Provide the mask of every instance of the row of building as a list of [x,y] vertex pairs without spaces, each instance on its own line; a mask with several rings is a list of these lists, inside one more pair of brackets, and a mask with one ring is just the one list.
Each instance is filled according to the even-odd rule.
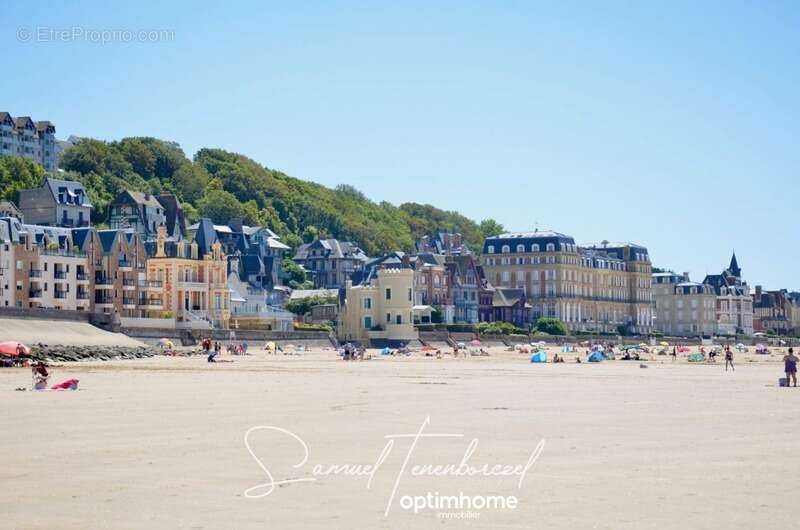
[[[413,255],[398,251],[371,258],[355,243],[323,238],[300,246],[292,258],[310,275],[316,288],[339,292],[337,307],[326,309],[326,320],[336,320],[341,334],[354,340],[369,338],[403,338],[413,334],[414,326],[439,321],[447,323],[509,322],[523,329],[531,326],[544,316],[560,319],[570,332],[649,334],[653,332],[684,336],[752,334],[763,330],[786,334],[800,329],[800,295],[786,291],[749,290],[735,256],[721,274],[706,276],[702,283],[692,282],[688,275],[653,270],[647,248],[638,244],[604,242],[578,246],[571,235],[537,230],[530,232],[507,233],[485,238],[480,256],[471,252],[459,234],[439,233],[421,238]],[[233,218],[227,225],[215,225],[206,219],[188,227],[180,203],[174,195],[122,191],[110,205],[107,231],[89,226],[93,207],[82,184],[48,177],[40,188],[20,191],[19,207],[7,202],[0,203],[0,276],[0,303],[7,307],[28,308],[41,307],[116,314],[128,325],[204,326],[291,329],[292,316],[282,308],[290,293],[281,280],[283,255],[289,248],[267,227],[250,227]]]
[[171,194],[152,195],[130,191],[122,191],[109,206],[109,229],[99,230],[90,225],[92,206],[83,186],[77,182],[47,178],[40,188],[21,191],[19,207],[9,202],[0,203],[0,305],[22,309],[45,308],[99,313],[118,317],[123,327],[195,328],[226,327],[291,329],[292,316],[280,307],[287,294],[280,282],[282,254],[288,248],[267,227],[249,227],[234,219],[227,225],[214,225],[208,218],[187,227],[181,203]]

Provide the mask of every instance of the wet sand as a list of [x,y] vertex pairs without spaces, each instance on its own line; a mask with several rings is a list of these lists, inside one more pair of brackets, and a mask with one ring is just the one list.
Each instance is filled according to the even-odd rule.
[[[79,392],[15,392],[14,387],[31,386],[29,369],[0,369],[0,392],[4,407],[0,444],[3,450],[0,505],[4,528],[442,528],[703,528],[793,528],[800,461],[797,456],[799,390],[776,387],[782,371],[779,352],[770,357],[737,355],[736,373],[724,372],[724,362],[697,365],[658,356],[643,370],[638,362],[613,361],[596,364],[530,364],[527,356],[493,348],[491,358],[378,357],[365,362],[342,362],[332,350],[310,352],[300,356],[223,356],[235,362],[210,364],[200,356],[70,364],[53,368],[52,384],[73,377],[81,380]],[[409,471],[414,464],[459,464],[472,438],[479,440],[468,464],[526,465],[541,440],[546,444],[518,487],[519,476],[415,476]],[[516,509],[407,509],[401,504],[430,493],[434,498],[449,495],[517,497]],[[419,439],[404,472],[400,473],[413,439],[397,438],[367,487],[368,477],[347,475],[379,460],[388,442],[385,435],[417,433],[428,417],[423,433],[463,434],[459,437]],[[249,498],[244,492],[268,480],[256,457],[276,480],[311,478],[318,480],[284,484],[262,498]],[[295,434],[266,429],[251,431],[249,453],[244,434],[255,426],[282,428]],[[303,455],[303,442],[309,449],[308,462],[293,469]],[[336,464],[342,473],[321,475]],[[399,475],[396,495],[384,515]]]

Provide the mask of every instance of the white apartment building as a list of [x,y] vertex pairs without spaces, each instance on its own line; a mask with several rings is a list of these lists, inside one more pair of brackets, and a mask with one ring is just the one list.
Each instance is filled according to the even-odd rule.
[[25,157],[42,165],[46,171],[53,172],[57,169],[57,161],[55,131],[55,127],[50,121],[34,121],[29,116],[13,117],[8,112],[0,112],[0,155]]
[[678,274],[670,272],[652,274],[652,291],[654,303],[654,329],[667,335],[676,336],[711,336],[717,333],[717,319],[716,310],[717,296],[712,286],[690,281],[688,273]]

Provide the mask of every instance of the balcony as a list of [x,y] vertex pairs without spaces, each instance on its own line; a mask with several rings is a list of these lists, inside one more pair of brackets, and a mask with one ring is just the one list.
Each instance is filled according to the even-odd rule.
[[29,298],[32,299],[40,299],[42,296],[42,290],[40,289],[33,289],[29,290]]
[[139,307],[146,309],[159,309],[163,308],[163,301],[156,299],[143,299],[139,301]]
[[89,296],[89,293],[87,292],[79,292],[81,291],[77,292],[76,297],[77,300],[88,300]]
[[137,283],[135,280],[131,279],[123,279],[123,289],[128,290],[132,290],[136,288]]
[[89,276],[84,272],[78,272],[76,275],[76,280],[79,282],[88,282],[89,278]]
[[114,301],[113,297],[103,296],[96,296],[95,299],[95,304],[99,306],[106,305],[113,305]]
[[55,299],[65,299],[67,296],[67,292],[65,291],[54,291],[54,295]]
[[114,281],[110,278],[106,277],[103,277],[99,278],[95,278],[95,285],[101,288],[106,288],[109,286],[113,286]]
[[64,271],[54,271],[53,275],[55,280],[66,280],[67,278],[67,273]]
[[135,308],[136,304],[136,302],[135,298],[128,297],[124,297],[123,300],[123,306],[128,306],[132,308]]
[[130,261],[126,260],[119,260],[118,264],[120,269],[128,270],[132,270],[132,265]]
[[203,281],[187,280],[182,280],[178,282],[178,286],[185,289],[200,289],[205,290],[209,285]]
[[147,280],[145,281],[140,281],[138,286],[142,289],[153,290],[161,290],[164,284],[160,281],[155,281]]
[[42,270],[40,269],[31,269],[29,272],[29,277],[32,278],[41,278],[42,276]]

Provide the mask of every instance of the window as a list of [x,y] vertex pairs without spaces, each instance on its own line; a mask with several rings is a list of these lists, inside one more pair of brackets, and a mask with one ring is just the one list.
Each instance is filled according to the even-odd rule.
[[495,249],[493,245],[489,245],[487,248],[487,253],[492,254],[495,252]]
[[386,315],[386,321],[387,323],[391,322],[391,315],[392,314],[388,313]]
[[399,314],[397,314],[396,317],[396,324],[400,325],[401,323],[402,325],[402,316]]
[[372,327],[372,320],[371,316],[365,316],[364,319],[364,328],[367,329],[371,329]]
[[[371,309],[372,305],[371,304],[371,298],[365,298],[364,301],[364,308],[367,309]],[[369,327],[371,327],[370,325]]]
[[410,287],[408,290],[408,301],[411,302],[412,300],[412,290]]
[[510,246],[508,245],[503,245],[502,248],[502,253],[510,253]]
[[540,250],[540,246],[537,244],[533,244],[531,248],[532,252],[539,252]]
[[518,244],[516,249],[517,253],[523,253],[525,252],[525,248],[524,245],[520,244]]
[[548,243],[546,247],[546,251],[549,252],[555,251],[555,245],[552,243]]
[[391,288],[386,288],[385,291],[385,299],[387,300],[391,300]]

